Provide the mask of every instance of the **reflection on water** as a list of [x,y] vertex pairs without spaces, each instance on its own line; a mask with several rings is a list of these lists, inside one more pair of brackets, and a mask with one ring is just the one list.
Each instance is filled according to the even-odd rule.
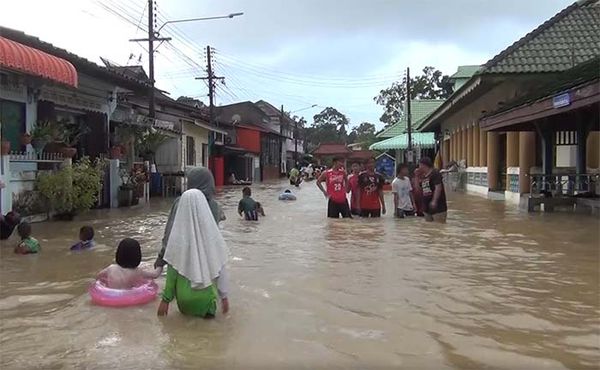
[[[240,188],[227,189],[219,196],[229,219],[221,225],[231,250],[231,315],[213,320],[194,319],[181,316],[174,305],[167,319],[156,318],[156,305],[114,310],[90,305],[86,290],[95,272],[113,261],[115,244],[123,237],[134,237],[143,244],[144,262],[151,263],[158,250],[170,203],[157,201],[148,208],[94,212],[75,222],[34,224],[34,234],[42,241],[43,253],[32,256],[13,256],[9,243],[2,243],[0,266],[0,312],[1,318],[0,367],[8,369],[29,368],[147,369],[154,368],[235,368],[268,367],[345,368],[359,367],[450,368],[597,368],[600,360],[599,248],[598,219],[572,214],[526,214],[480,198],[454,194],[451,198],[448,225],[425,224],[421,219],[394,220],[390,215],[381,220],[326,220],[325,201],[313,184],[303,184],[295,204],[275,200],[283,188],[277,185],[254,186],[254,198],[262,202],[268,216],[257,223],[243,222],[235,216]],[[91,251],[73,253],[68,250],[83,223],[94,225],[98,247]]]

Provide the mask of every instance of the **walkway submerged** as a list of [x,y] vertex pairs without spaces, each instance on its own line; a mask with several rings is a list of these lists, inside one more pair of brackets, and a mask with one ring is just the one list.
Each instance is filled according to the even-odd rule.
[[0,264],[0,368],[123,368],[136,369],[198,367],[218,368],[285,367],[330,368],[334,367],[477,368],[580,368],[597,366],[600,360],[599,248],[598,219],[570,214],[526,214],[484,199],[452,193],[448,225],[425,224],[421,219],[398,221],[388,216],[381,220],[325,220],[325,201],[312,184],[303,184],[296,203],[283,203],[276,200],[283,187],[272,185],[254,187],[254,198],[262,202],[268,217],[255,224],[238,220],[234,211],[242,189],[228,189],[220,196],[229,219],[221,225],[232,252],[231,316],[210,321],[186,318],[178,314],[175,305],[165,320],[156,319],[156,304],[130,309],[108,309],[90,305],[86,289],[95,271],[112,262],[115,244],[124,236],[138,238],[143,244],[145,261],[151,262],[156,254],[169,204],[156,202],[150,209],[104,211],[89,215],[96,230],[99,247],[87,253],[69,253],[68,248],[83,222],[34,224],[34,233],[43,243],[43,252],[37,256],[14,256],[3,242]]

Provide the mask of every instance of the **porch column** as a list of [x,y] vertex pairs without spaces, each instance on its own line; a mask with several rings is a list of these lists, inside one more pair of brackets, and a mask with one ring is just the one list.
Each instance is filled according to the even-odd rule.
[[591,132],[588,134],[587,145],[587,163],[588,167],[596,169],[600,167],[600,132]]
[[553,144],[554,132],[548,130],[543,132],[542,133],[542,147],[543,169],[543,174],[547,176],[551,176],[554,165],[554,157]]
[[480,130],[478,125],[473,126],[473,156],[472,154],[473,160],[472,165],[477,167],[480,166]]
[[457,159],[457,155],[456,151],[457,147],[457,133],[455,132],[453,132],[451,137],[452,139],[452,160],[456,161]]
[[461,158],[462,152],[462,131],[460,128],[457,130],[457,134],[456,155],[456,161],[459,162]]
[[467,136],[467,146],[466,144],[467,150],[466,156],[467,158],[467,166],[469,167],[473,166],[473,127],[469,126],[466,132]]
[[498,133],[494,132],[487,132],[487,159],[487,170],[488,186],[489,190],[496,190],[498,185],[499,167],[499,160],[498,156],[499,152],[499,137]]
[[466,160],[467,158],[467,154],[466,156],[467,150],[467,130],[463,128],[462,130],[461,128],[461,136],[460,155],[460,160]]
[[535,164],[535,132],[531,132],[519,132],[519,190],[521,194],[529,193],[530,183],[530,178],[527,176],[530,174],[530,170]]
[[442,153],[443,158],[442,159],[443,167],[445,168],[450,161],[450,139],[446,140],[442,140],[442,149],[443,149]]
[[488,162],[487,159],[487,151],[488,147],[487,132],[478,128],[479,134],[479,141],[480,145],[479,150],[480,155],[479,160],[479,166],[482,167],[486,167]]
[[576,133],[577,137],[577,146],[576,169],[576,174],[585,174],[587,171],[586,157],[587,153],[587,139],[589,131],[581,121],[578,125]]
[[507,132],[506,137],[506,149],[507,153],[506,155],[507,159],[506,164],[507,168],[506,183],[506,190],[510,190],[510,176],[511,176],[508,172],[508,167],[515,167],[519,165],[519,132]]

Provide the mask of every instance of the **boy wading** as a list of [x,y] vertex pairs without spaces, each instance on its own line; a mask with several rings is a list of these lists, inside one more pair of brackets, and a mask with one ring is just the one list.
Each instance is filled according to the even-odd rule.
[[419,166],[423,174],[421,181],[421,185],[423,196],[423,208],[426,220],[427,221],[433,221],[442,223],[446,223],[447,205],[442,176],[439,171],[433,168],[433,165],[430,158],[426,157],[421,159]]
[[415,216],[415,203],[412,192],[411,180],[408,176],[409,171],[407,165],[403,164],[398,167],[397,176],[392,183],[392,192],[394,196],[394,204],[397,218],[403,218],[406,216]]
[[[347,180],[346,172],[342,169],[341,159],[334,159],[333,164],[333,168],[324,172],[318,179],[317,184],[319,188],[328,199],[328,207],[327,214],[329,218],[337,218],[341,215],[342,218],[351,218],[350,209],[346,198]],[[325,181],[327,190],[323,189],[322,182]]]
[[358,180],[358,184],[360,189],[358,202],[360,207],[360,217],[380,217],[381,215],[386,213],[386,209],[383,196],[383,186],[385,181],[382,175],[374,171],[375,165],[375,160],[371,158],[366,161],[366,170],[359,175]]

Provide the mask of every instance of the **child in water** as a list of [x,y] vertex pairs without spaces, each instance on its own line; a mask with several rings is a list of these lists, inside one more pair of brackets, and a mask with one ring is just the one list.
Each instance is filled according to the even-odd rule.
[[260,204],[255,201],[251,196],[251,189],[248,187],[244,187],[242,191],[243,197],[240,201],[238,205],[238,214],[244,218],[249,221],[258,221],[258,214],[261,213],[264,215],[264,211],[261,212],[262,207],[259,208]]
[[90,226],[84,226],[80,228],[79,237],[80,241],[73,245],[70,249],[70,251],[91,249],[95,244],[93,239],[94,237],[94,229]]
[[20,254],[29,254],[38,253],[40,250],[40,244],[36,239],[31,236],[32,229],[30,224],[26,222],[21,222],[17,227],[17,232],[21,239],[20,243],[17,246],[14,250],[15,253]]
[[119,244],[115,255],[116,264],[112,264],[98,273],[97,279],[105,284],[107,287],[115,289],[129,289],[138,285],[147,279],[156,279],[160,274],[160,268],[150,271],[139,268],[141,260],[141,248],[139,243],[135,239],[125,238]]

